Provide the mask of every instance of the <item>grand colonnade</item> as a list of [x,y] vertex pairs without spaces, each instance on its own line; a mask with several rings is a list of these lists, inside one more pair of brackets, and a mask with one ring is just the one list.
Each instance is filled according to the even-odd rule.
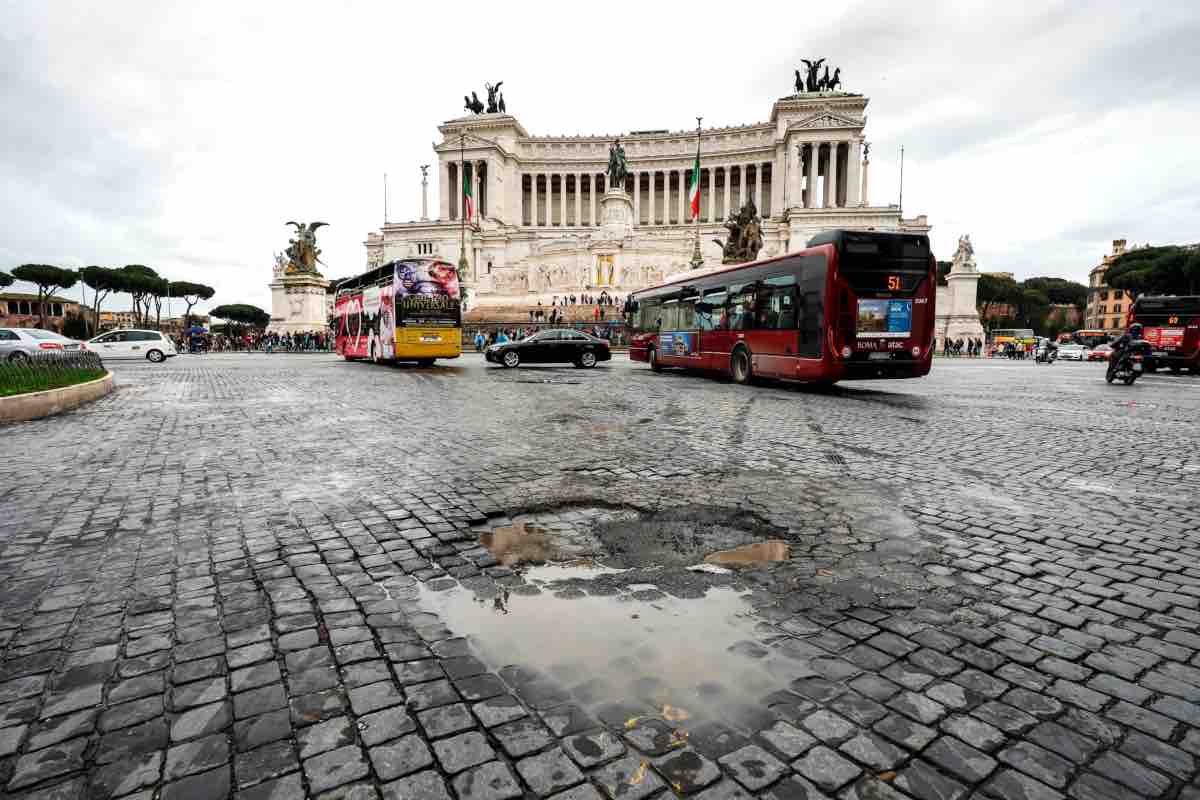
[[[823,139],[790,137],[772,160],[732,160],[719,154],[701,158],[701,223],[720,223],[750,199],[764,218],[780,213],[783,208],[853,208],[865,202],[861,195],[862,138],[857,136]],[[517,168],[517,208],[506,208],[507,222],[533,228],[591,226],[599,225],[600,199],[607,188],[603,165],[597,163],[592,170],[567,170],[550,166]],[[640,167],[634,158],[625,188],[633,200],[635,225],[648,226],[686,225],[691,223],[687,197],[693,169],[684,166]],[[492,216],[492,197],[499,196],[498,171],[492,169],[488,159],[469,159],[464,162],[445,160],[440,164],[440,219],[459,221],[461,212],[460,170],[466,171],[479,217]]]

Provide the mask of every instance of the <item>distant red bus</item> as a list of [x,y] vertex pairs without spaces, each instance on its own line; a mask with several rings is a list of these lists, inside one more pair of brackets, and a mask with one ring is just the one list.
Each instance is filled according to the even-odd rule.
[[1102,344],[1107,344],[1111,342],[1112,338],[1106,330],[1088,329],[1078,330],[1078,331],[1063,333],[1059,334],[1058,339],[1059,343],[1076,343],[1088,348],[1093,348]]
[[1143,325],[1143,338],[1152,345],[1154,357],[1152,363],[1155,368],[1167,368],[1176,373],[1186,370],[1200,374],[1200,296],[1171,296],[1141,296],[1131,306],[1128,317],[1129,324],[1137,322]]
[[920,377],[929,373],[933,355],[936,266],[927,235],[836,230],[813,236],[804,250],[771,259],[679,275],[666,283],[633,293],[625,305],[629,324],[635,331],[630,352],[631,360],[647,362],[656,371],[666,367],[694,368],[722,373],[743,384],[758,376],[809,382],[833,383],[840,380]]

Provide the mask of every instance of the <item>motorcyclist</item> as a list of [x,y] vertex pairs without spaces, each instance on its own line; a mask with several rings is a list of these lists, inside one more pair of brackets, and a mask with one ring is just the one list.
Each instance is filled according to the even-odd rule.
[[1122,336],[1112,343],[1112,350],[1109,360],[1109,372],[1116,372],[1126,351],[1132,343],[1143,339],[1143,327],[1141,323],[1134,322]]
[[1052,363],[1056,357],[1058,350],[1058,344],[1052,339],[1048,337],[1042,340],[1041,355],[1041,360],[1045,363]]

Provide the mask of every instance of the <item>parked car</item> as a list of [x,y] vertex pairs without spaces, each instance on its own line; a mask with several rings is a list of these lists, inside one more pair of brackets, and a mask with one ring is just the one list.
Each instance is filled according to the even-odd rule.
[[154,363],[161,363],[167,358],[178,355],[173,341],[169,337],[157,331],[128,329],[107,332],[86,342],[86,349],[96,352],[104,359],[116,359],[145,358]]
[[1060,360],[1069,360],[1084,361],[1088,351],[1086,347],[1073,343],[1060,345],[1058,356]]
[[1112,352],[1112,347],[1108,344],[1102,344],[1091,349],[1087,354],[1087,362],[1099,361],[1108,361]]
[[83,343],[52,331],[34,328],[0,328],[0,360],[20,360],[40,352],[73,351],[83,348]]
[[510,369],[526,363],[573,363],[576,367],[591,368],[598,362],[611,360],[609,344],[604,340],[572,329],[552,329],[541,331],[519,341],[494,344],[485,349],[485,360],[500,364]]

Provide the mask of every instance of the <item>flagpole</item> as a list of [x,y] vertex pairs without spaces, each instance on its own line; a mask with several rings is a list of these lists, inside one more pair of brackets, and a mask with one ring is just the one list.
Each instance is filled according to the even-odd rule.
[[460,285],[465,279],[469,265],[465,253],[465,217],[463,205],[463,191],[466,185],[465,168],[465,132],[460,130],[460,160],[459,179],[460,185],[459,189],[460,197],[459,201],[460,221],[460,257],[458,263],[458,268]]
[[697,210],[695,216],[695,233],[694,250],[691,262],[692,269],[699,269],[703,264],[703,259],[700,247],[700,216],[699,212],[700,172],[699,166],[701,139],[701,129],[702,117],[697,115],[697,143],[694,181],[696,182],[697,200]]

